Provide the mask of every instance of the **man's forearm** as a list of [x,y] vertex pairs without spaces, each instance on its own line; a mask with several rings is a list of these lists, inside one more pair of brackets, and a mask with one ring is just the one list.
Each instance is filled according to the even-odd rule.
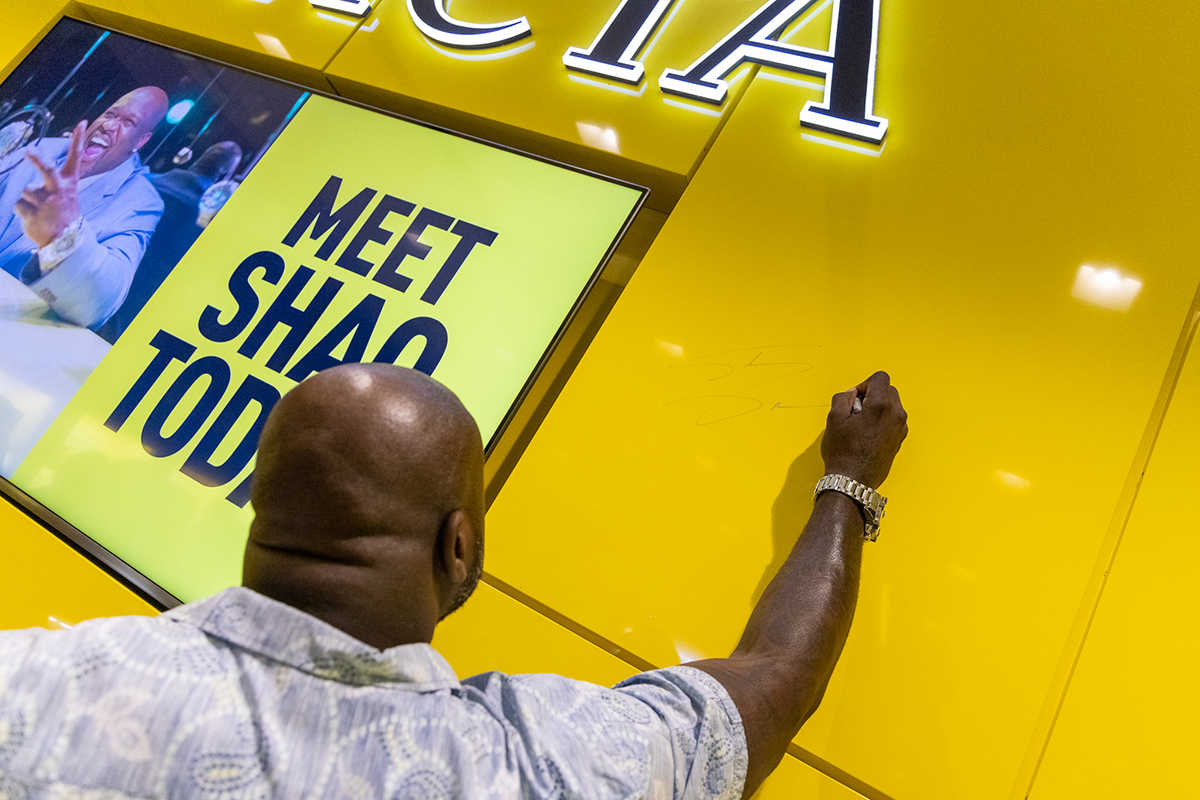
[[747,740],[768,744],[751,750],[747,782],[747,797],[777,765],[791,739],[819,704],[850,629],[857,597],[863,540],[864,521],[854,501],[838,492],[826,492],[817,499],[811,516],[793,550],[756,605],[739,644],[730,659],[713,659],[689,665],[711,673],[727,687],[747,726]]
[[[818,706],[848,634],[856,606],[865,522],[855,501],[837,491],[826,491],[817,498],[812,515],[787,560],[764,592],[732,657],[691,664],[714,675],[727,689],[743,720],[749,759],[745,796],[749,796],[780,761],[791,738]],[[908,432],[907,415],[886,372],[877,372],[855,388],[833,396],[820,449],[827,473],[846,476],[872,488],[878,488],[888,476],[892,462]]]
[[795,718],[795,729],[815,710],[842,649],[852,621],[857,598],[863,542],[864,519],[854,501],[838,492],[826,492],[817,499],[811,516],[793,550],[757,604],[733,656],[749,658],[771,658],[779,661],[779,698]]

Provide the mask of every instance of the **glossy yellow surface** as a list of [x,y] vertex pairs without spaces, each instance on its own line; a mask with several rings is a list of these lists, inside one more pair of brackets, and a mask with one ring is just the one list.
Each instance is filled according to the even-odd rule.
[[785,755],[781,763],[753,796],[754,800],[861,800],[863,796],[826,776],[791,755]]
[[326,73],[340,94],[387,105],[376,89],[451,109],[490,122],[480,132],[503,139],[509,136],[496,125],[513,126],[519,147],[546,146],[528,134],[540,135],[576,149],[552,153],[584,161],[584,167],[603,168],[652,184],[657,180],[636,165],[676,177],[673,186],[652,185],[649,207],[662,209],[662,194],[681,191],[683,178],[691,174],[734,102],[728,99],[721,109],[662,94],[656,80],[666,67],[686,68],[756,8],[754,4],[696,0],[680,3],[669,25],[660,26],[661,36],[644,59],[646,76],[637,87],[566,69],[561,58],[571,45],[587,49],[615,9],[616,3],[563,4],[552,0],[456,0],[451,7],[455,17],[469,22],[492,23],[527,16],[533,35],[504,48],[481,51],[454,50],[427,40],[415,25],[404,1],[390,0],[377,8],[377,23],[364,24],[339,54]]
[[7,75],[10,70],[32,47],[33,42],[40,38],[43,30],[48,28],[60,15],[63,8],[68,5],[68,0],[3,0],[0,12],[4,24],[0,25],[0,79]]
[[490,671],[518,674],[549,672],[610,687],[639,671],[537,612],[486,583],[481,583],[469,602],[438,625],[432,644],[451,664],[460,678]]
[[358,18],[314,8],[305,0],[205,0],[201,2],[179,2],[175,0],[84,0],[79,5],[87,16],[99,23],[123,28],[122,17],[233,47],[245,54],[265,56],[280,62],[273,71],[286,73],[289,63],[321,71],[363,22]]
[[61,628],[92,618],[135,614],[153,615],[158,612],[75,551],[4,500],[0,499],[0,598],[0,630],[34,627]]
[[[1106,2],[1082,18],[1032,3],[938,8],[886,4],[876,108],[893,122],[881,157],[825,146],[778,118],[806,90],[758,75],[490,512],[489,569],[500,578],[654,664],[728,653],[754,601],[804,522],[820,466],[815,447],[829,397],[881,367],[891,371],[911,413],[912,434],[884,491],[892,499],[879,544],[868,547],[855,629],[821,708],[797,743],[894,798],[988,798],[1009,796],[1197,285],[1197,161],[1185,149],[1147,143],[1147,131],[1178,138],[1197,123],[1197,112],[1174,101],[1197,60],[1175,15],[1196,15],[1181,3],[1133,17]],[[1127,312],[1098,307],[1071,295],[1081,265],[1113,266],[1143,283]],[[1120,66],[1151,50],[1159,55],[1135,74]],[[972,32],[988,29],[986,48]]]
[[1200,655],[1195,618],[1200,602],[1200,526],[1190,509],[1200,478],[1197,444],[1200,440],[1200,353],[1193,343],[1101,598],[1032,791],[1030,798],[1110,798],[1191,796],[1197,783],[1196,752],[1200,697],[1194,671]]

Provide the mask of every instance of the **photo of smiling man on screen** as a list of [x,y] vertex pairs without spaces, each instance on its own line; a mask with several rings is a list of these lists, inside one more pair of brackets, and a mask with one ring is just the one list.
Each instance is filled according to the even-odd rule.
[[89,124],[80,120],[68,139],[45,139],[25,149],[24,160],[0,179],[0,269],[29,286],[61,319],[83,327],[98,327],[114,313],[125,297],[146,246],[162,214],[163,202],[147,178],[149,171],[136,155],[168,111],[168,95],[159,87],[143,86],[122,96]]
[[[223,204],[204,203],[206,190],[222,188],[220,200],[229,198],[309,96],[302,90],[74,20],[63,19],[0,84],[0,478],[12,474],[103,361],[202,232],[198,219],[206,208],[210,218]],[[192,270],[222,269],[224,265],[197,262]]]

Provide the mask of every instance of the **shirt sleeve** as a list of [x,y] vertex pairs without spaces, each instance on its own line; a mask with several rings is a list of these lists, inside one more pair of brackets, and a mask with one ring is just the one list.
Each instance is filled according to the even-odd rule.
[[42,635],[47,634],[46,630],[39,628],[20,630],[10,630],[0,631],[0,699],[6,694],[11,680],[24,666],[27,658],[33,650]]
[[44,264],[38,266],[43,276],[29,285],[61,318],[83,327],[98,328],[119,308],[127,293],[146,247],[157,226],[163,210],[163,203],[147,180],[143,185],[135,184],[108,201],[120,204],[121,216],[106,232],[98,232],[86,217],[69,253],[53,263],[50,269]]
[[670,746],[674,775],[674,797],[683,800],[695,798],[740,798],[745,784],[748,760],[746,739],[740,715],[724,687],[708,674],[691,667],[681,666],[641,673],[617,685],[615,690],[648,706],[670,732]]

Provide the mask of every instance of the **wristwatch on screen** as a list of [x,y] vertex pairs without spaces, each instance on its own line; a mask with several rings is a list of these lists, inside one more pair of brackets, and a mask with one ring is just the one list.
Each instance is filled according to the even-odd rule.
[[814,492],[814,500],[825,491],[836,491],[847,495],[859,505],[865,521],[864,539],[876,542],[887,499],[877,491],[844,475],[836,474],[824,475],[817,483]]

